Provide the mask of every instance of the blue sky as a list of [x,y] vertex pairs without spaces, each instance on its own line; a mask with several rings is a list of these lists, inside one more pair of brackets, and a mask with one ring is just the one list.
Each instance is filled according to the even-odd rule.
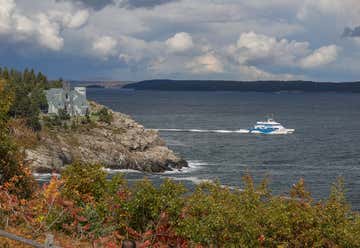
[[0,65],[21,69],[28,67],[43,71],[52,78],[62,77],[66,79],[93,80],[139,80],[157,78],[190,79],[281,80],[295,79],[325,81],[351,81],[360,80],[360,12],[360,1],[354,0],[163,0],[0,0]]

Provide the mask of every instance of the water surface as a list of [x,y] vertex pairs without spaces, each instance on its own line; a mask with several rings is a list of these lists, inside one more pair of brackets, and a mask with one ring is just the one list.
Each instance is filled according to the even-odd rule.
[[[292,135],[270,136],[238,133],[212,132],[160,132],[161,136],[167,143],[169,147],[190,161],[191,167],[182,172],[176,172],[159,175],[145,175],[157,182],[162,178],[169,177],[182,181],[189,186],[204,180],[218,180],[225,185],[242,187],[241,178],[248,171],[258,181],[267,176],[270,180],[270,189],[277,194],[287,192],[291,186],[303,177],[314,196],[318,199],[327,197],[331,184],[340,176],[345,179],[348,199],[356,210],[360,208],[360,94],[318,93],[252,93],[230,92],[171,92],[149,91],[129,91],[118,89],[88,89],[88,97],[115,110],[128,114],[147,128],[162,129],[232,130],[248,128],[271,113],[287,128],[295,128],[296,132]],[[136,180],[143,177],[144,173],[127,172],[126,177],[130,180]]]

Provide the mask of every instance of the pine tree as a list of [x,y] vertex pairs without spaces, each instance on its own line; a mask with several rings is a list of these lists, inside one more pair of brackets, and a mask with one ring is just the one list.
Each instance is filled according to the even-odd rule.
[[6,80],[10,79],[9,78],[9,73],[7,68],[6,66],[3,70],[2,75],[2,77]]
[[12,141],[9,134],[9,130],[7,126],[8,114],[11,104],[13,100],[13,93],[7,85],[6,81],[4,79],[0,79],[0,185],[6,185],[6,188],[12,193],[16,194],[22,198],[27,198],[31,196],[35,189],[35,182],[28,169],[25,165],[21,154],[18,150],[16,146]]

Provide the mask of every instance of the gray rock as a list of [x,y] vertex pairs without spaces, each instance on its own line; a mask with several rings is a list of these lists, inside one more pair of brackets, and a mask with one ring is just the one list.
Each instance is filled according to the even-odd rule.
[[[30,164],[32,169],[37,172],[44,172],[59,171],[67,165],[75,161],[79,161],[92,164],[97,163],[113,169],[131,169],[150,172],[163,172],[175,168],[177,169],[188,166],[186,161],[178,156],[172,151],[165,146],[165,142],[160,138],[158,132],[154,130],[147,130],[141,125],[132,120],[129,116],[116,112],[110,110],[114,118],[111,125],[98,122],[94,125],[88,126],[74,130],[62,130],[43,132],[41,139],[41,144],[34,148],[25,150],[26,157]],[[95,111],[103,107],[92,102],[92,110]]]

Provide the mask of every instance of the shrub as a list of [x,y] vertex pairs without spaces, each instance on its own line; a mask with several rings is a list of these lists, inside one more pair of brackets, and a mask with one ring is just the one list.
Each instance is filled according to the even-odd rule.
[[27,126],[33,130],[34,131],[41,131],[42,125],[41,127],[40,121],[38,115],[33,115],[29,117],[28,117],[26,121]]
[[64,182],[62,193],[67,197],[74,200],[79,201],[89,201],[93,199],[98,202],[104,195],[106,191],[107,180],[106,179],[107,174],[102,170],[102,166],[98,164],[89,165],[78,162],[76,162],[67,167],[62,174],[62,178]]
[[141,232],[155,227],[158,222],[161,215],[163,213],[169,214],[172,222],[175,223],[178,218],[184,204],[184,199],[181,197],[186,191],[183,185],[177,184],[169,180],[165,180],[163,184],[158,189],[154,187],[149,180],[145,179],[137,184],[134,189],[128,205],[129,209],[129,213],[131,217],[130,226],[136,230]]
[[59,119],[62,121],[66,121],[71,119],[70,114],[66,111],[68,110],[63,109],[59,109],[58,114]]
[[[57,236],[88,242],[82,247],[120,247],[123,240],[135,240],[140,247],[343,247],[360,247],[360,214],[352,211],[345,201],[343,185],[341,181],[335,184],[328,199],[317,203],[307,190],[302,179],[290,189],[289,196],[272,196],[268,190],[266,180],[257,187],[250,176],[244,177],[245,186],[243,190],[226,188],[218,183],[206,183],[198,185],[194,192],[187,192],[183,185],[166,180],[159,186],[155,186],[147,179],[140,181],[133,187],[129,188],[123,177],[117,174],[110,181],[100,165],[88,165],[76,163],[65,169],[61,179],[54,178],[40,191],[27,201],[23,201],[10,193],[5,187],[0,188],[0,212],[1,220],[9,220],[12,228],[21,226],[26,234],[30,234],[34,237],[49,231],[55,232]],[[77,247],[75,243],[69,246]]]
[[97,112],[97,114],[99,117],[99,121],[109,124],[113,121],[113,116],[111,112],[105,107],[102,108],[102,109]]
[[18,196],[22,198],[27,198],[31,196],[35,189],[35,183],[30,171],[25,164],[22,155],[18,150],[16,146],[10,137],[9,130],[7,114],[10,108],[11,104],[12,98],[10,93],[6,91],[5,81],[0,81],[0,149],[0,184],[8,189],[10,193],[16,194]]
[[234,246],[245,247],[256,247],[260,245],[258,239],[264,231],[261,226],[262,218],[262,214],[263,203],[262,194],[255,189],[251,181],[246,186],[244,191],[232,190],[220,186],[220,184],[206,183],[199,185],[196,189],[193,195],[188,198],[182,213],[182,217],[177,228],[179,235],[184,236],[195,243],[199,243],[206,246],[221,246],[225,244]]

